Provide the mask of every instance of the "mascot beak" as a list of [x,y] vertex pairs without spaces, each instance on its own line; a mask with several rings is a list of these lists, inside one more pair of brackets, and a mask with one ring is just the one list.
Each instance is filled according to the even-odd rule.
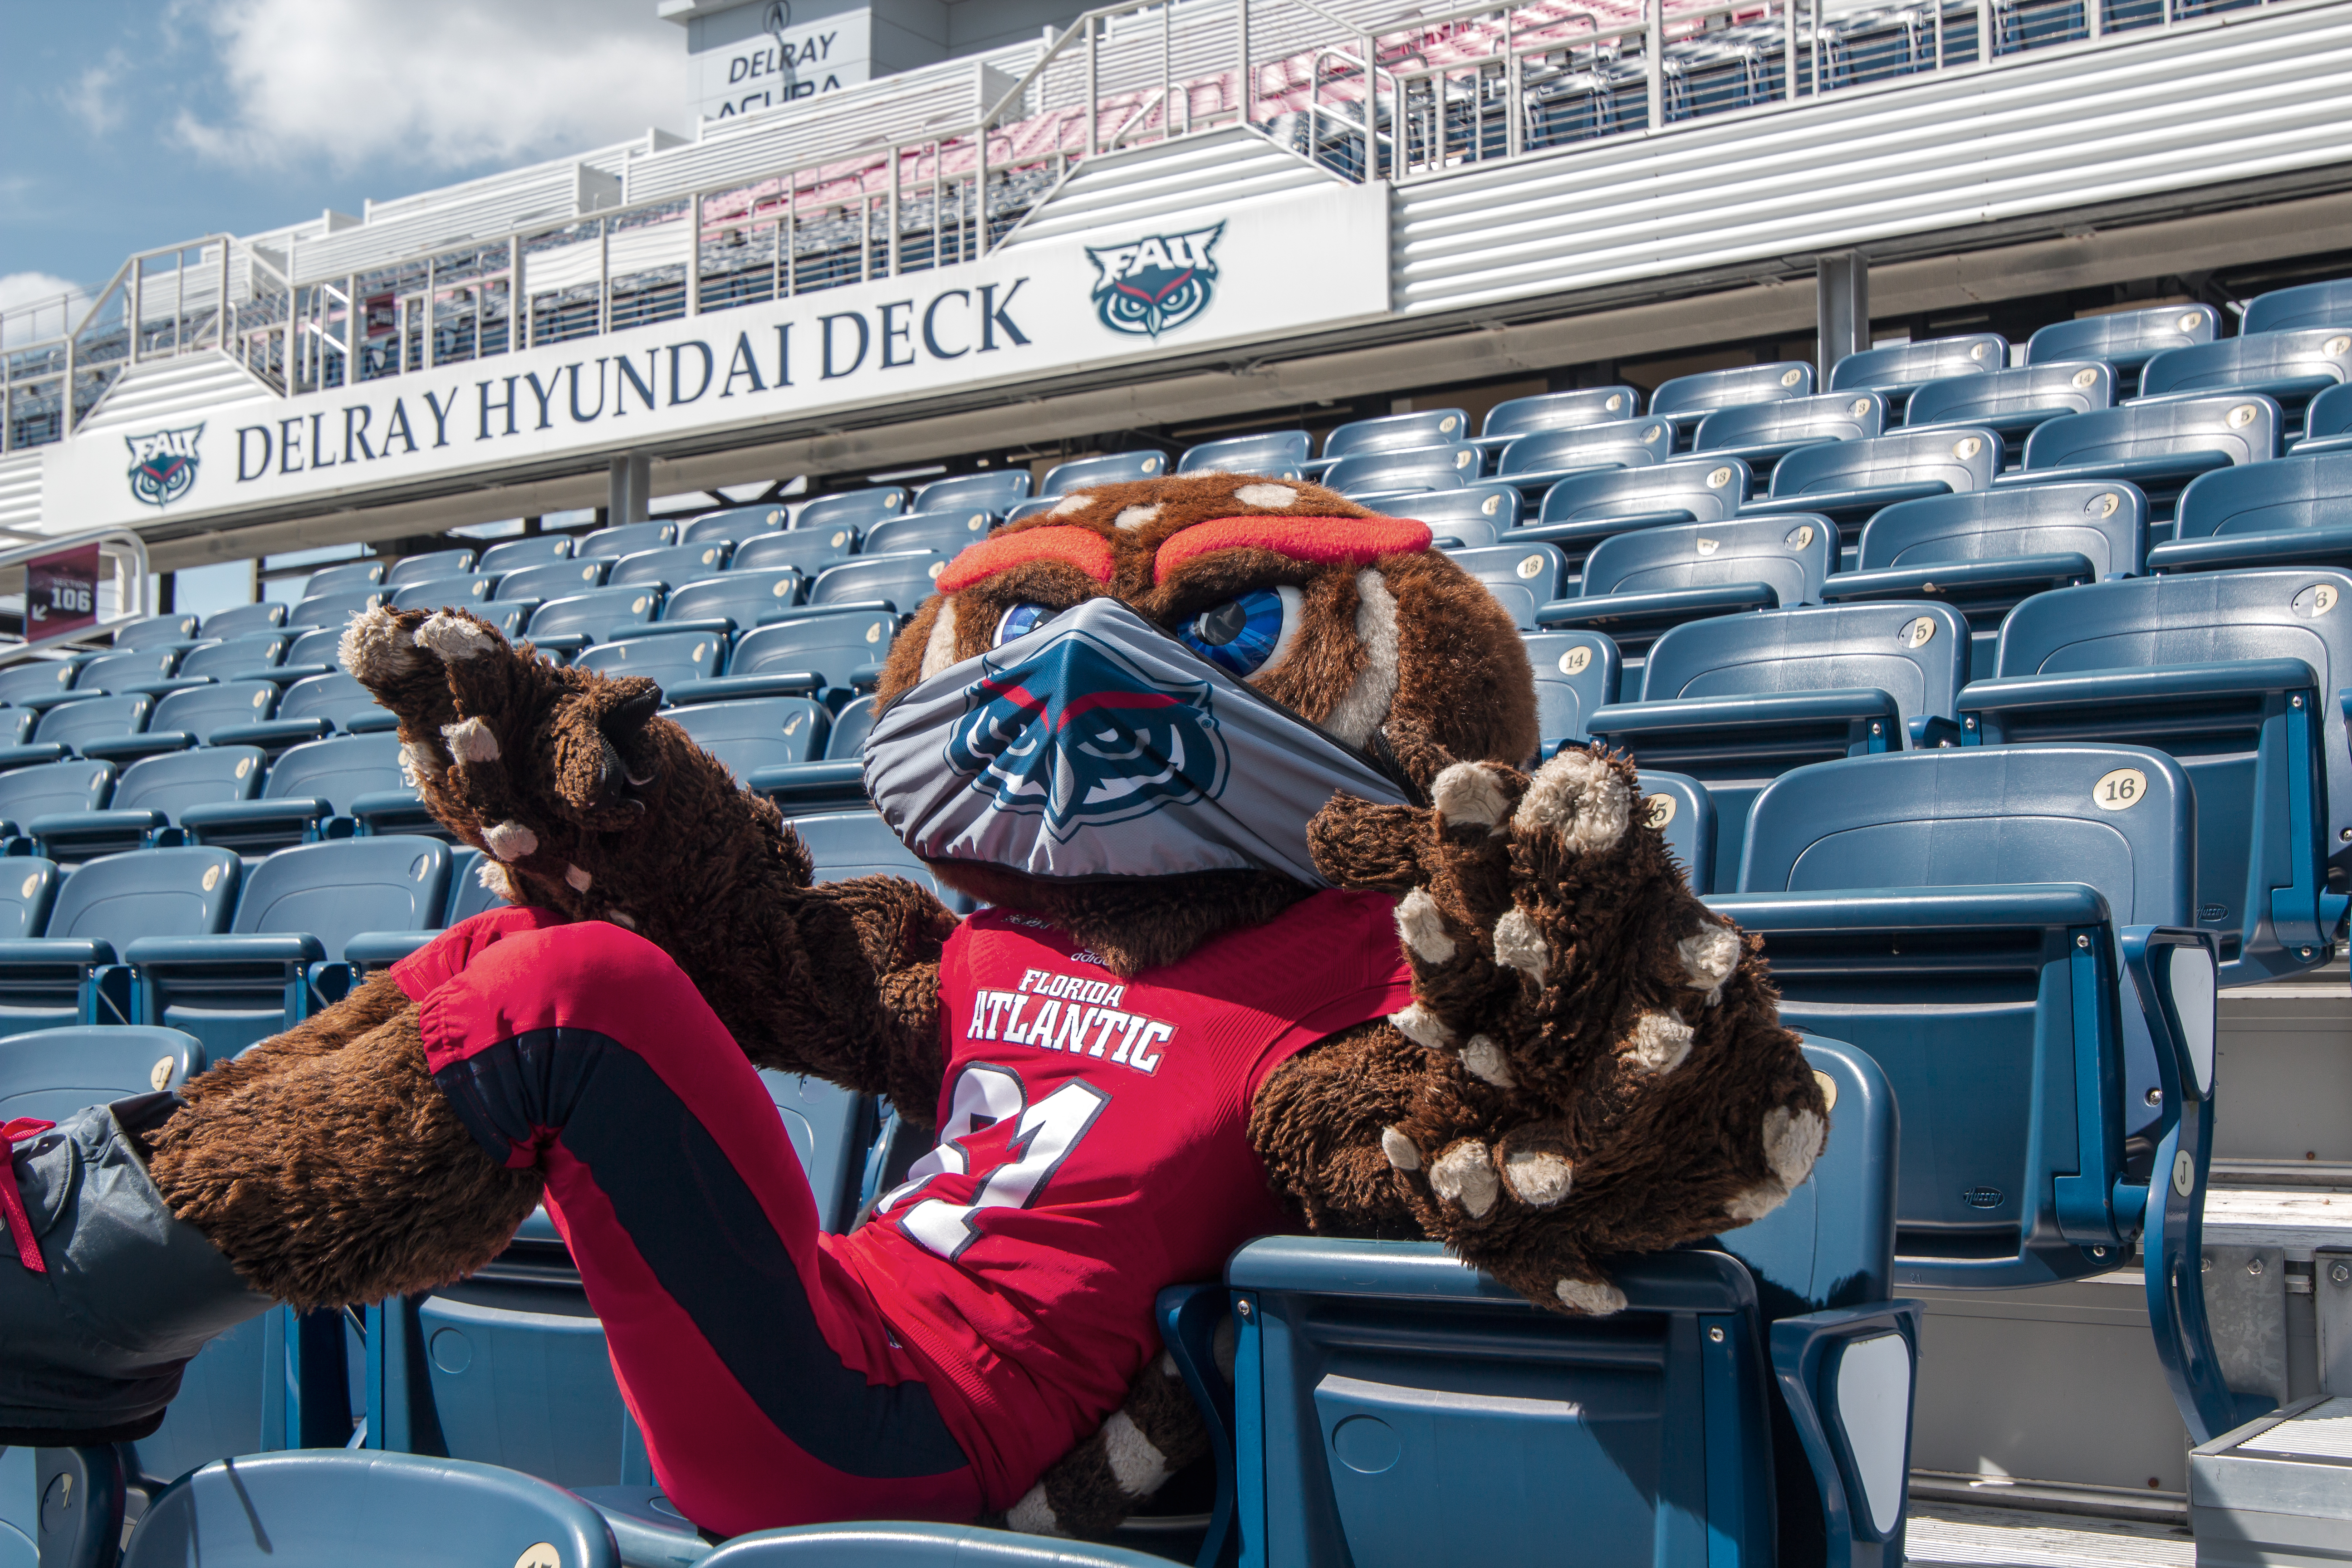
[[1406,795],[1369,759],[1211,665],[1118,601],[1097,597],[1063,613],[1026,636],[944,670],[904,692],[878,720],[866,745],[866,787],[888,825],[924,859],[977,861],[1043,877],[1160,876],[1210,869],[1271,869],[1320,886],[1306,841],[1307,824],[1337,790],[1383,804],[1406,804]]

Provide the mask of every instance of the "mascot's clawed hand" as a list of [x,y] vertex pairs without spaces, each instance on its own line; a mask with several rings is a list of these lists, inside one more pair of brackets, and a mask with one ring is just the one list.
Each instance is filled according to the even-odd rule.
[[[1825,1134],[1825,1109],[1748,942],[1702,907],[1639,812],[1633,771],[1622,758],[1570,748],[1537,769],[1532,681],[1517,632],[1486,591],[1429,546],[1429,532],[1305,484],[1202,474],[1081,492],[964,552],[890,650],[866,778],[885,817],[945,882],[997,907],[959,924],[926,889],[890,877],[812,886],[809,857],[781,817],[661,717],[651,684],[550,666],[462,613],[373,612],[353,623],[345,663],[395,713],[419,792],[537,923],[611,921],[667,954],[748,1059],[880,1094],[949,1142],[877,1220],[824,1248],[878,1292],[932,1279],[950,1318],[971,1270],[1056,1333],[1108,1313],[1097,1331],[971,1377],[1036,1386],[1046,1404],[981,1488],[1019,1526],[1092,1531],[1112,1521],[1198,1445],[1188,1405],[1150,1342],[1148,1304],[1160,1285],[1210,1275],[1257,1224],[1266,1174],[1287,1210],[1324,1233],[1434,1237],[1550,1311],[1607,1312],[1622,1304],[1601,1260],[1699,1238],[1760,1215],[1805,1176]],[[381,976],[333,1010],[195,1082],[188,1107],[146,1137],[163,1198],[262,1290],[308,1306],[432,1287],[486,1262],[541,1192],[531,1152],[461,1121],[428,1065],[417,1003]],[[1114,1131],[999,1193],[989,1182],[1030,1162],[988,1127],[1016,1115],[1023,1129],[1083,1087]],[[722,1529],[793,1521],[742,1485],[664,1473]],[[1073,1249],[992,1266],[987,1247],[1013,1210]],[[1212,1168],[1244,1184],[1205,1205],[1184,1184]],[[1111,1199],[1141,1205],[1129,1230],[1089,1216]],[[886,1317],[892,1351],[929,1302]],[[1138,1235],[1181,1238],[1134,1265]],[[600,1304],[622,1362],[627,1324]]]

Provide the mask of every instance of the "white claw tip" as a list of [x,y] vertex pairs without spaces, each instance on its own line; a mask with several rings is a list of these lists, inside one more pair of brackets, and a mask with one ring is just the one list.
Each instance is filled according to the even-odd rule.
[[480,717],[473,717],[442,727],[442,733],[453,756],[461,763],[478,763],[497,761],[501,753],[496,735]]
[[1636,1022],[1622,1055],[1631,1064],[1648,1072],[1661,1075],[1673,1071],[1688,1057],[1694,1031],[1673,1014],[1654,1012],[1643,1015]]
[[512,885],[503,866],[494,859],[486,858],[478,862],[476,869],[477,879],[483,888],[499,897],[510,902],[517,901]]
[[1467,825],[1498,828],[1507,814],[1507,804],[1502,785],[1489,768],[1478,763],[1456,763],[1441,771],[1431,784],[1431,798],[1444,826]]
[[1532,917],[1516,906],[1498,919],[1493,932],[1496,958],[1499,963],[1523,972],[1539,985],[1544,982],[1550,958],[1547,945]]
[[536,834],[525,825],[516,822],[496,824],[486,830],[484,836],[488,847],[498,859],[510,863],[535,853],[539,845]]
[[1736,1196],[1726,1205],[1724,1213],[1735,1224],[1746,1224],[1760,1218],[1777,1209],[1789,1196],[1788,1189],[1776,1181],[1770,1181]]
[[1383,1129],[1381,1137],[1381,1146],[1385,1156],[1395,1170],[1409,1172],[1419,1170],[1422,1163],[1418,1150],[1412,1141],[1393,1126]]
[[1410,952],[1425,963],[1442,964],[1453,960],[1457,945],[1446,929],[1444,920],[1433,898],[1424,889],[1414,888],[1399,901],[1395,912],[1396,926]]
[[1784,1187],[1794,1188],[1806,1179],[1822,1147],[1825,1130],[1822,1118],[1810,1110],[1776,1107],[1765,1113],[1762,1135],[1767,1163]]
[[619,910],[608,910],[605,919],[625,930],[635,931],[639,929],[637,921],[626,912]]
[[1677,952],[1684,969],[1684,978],[1691,987],[1715,994],[1734,972],[1742,949],[1739,938],[1730,927],[1710,924],[1678,942]]
[[1532,1206],[1550,1206],[1567,1198],[1572,1187],[1572,1164],[1556,1152],[1513,1151],[1504,1160],[1504,1178],[1515,1195]]
[[1486,1083],[1500,1088],[1515,1088],[1516,1080],[1509,1069],[1507,1058],[1502,1047],[1489,1037],[1476,1034],[1461,1050],[1461,1058],[1466,1070]]
[[1570,851],[1583,854],[1609,848],[1621,839],[1629,823],[1633,796],[1612,767],[1589,751],[1566,747],[1538,770],[1513,816],[1513,825],[1524,832],[1548,826],[1558,833]]
[[585,893],[591,889],[593,879],[590,872],[576,865],[568,865],[564,879],[567,884],[576,891]]
[[1065,1535],[1047,1500],[1043,1483],[1039,1481],[1007,1511],[1006,1523],[1011,1530],[1025,1533],[1052,1536]]
[[392,612],[378,605],[352,616],[339,644],[338,658],[346,671],[363,681],[384,679],[418,665],[418,657],[412,647],[404,645]]
[[1431,1169],[1431,1184],[1439,1197],[1458,1202],[1475,1218],[1483,1216],[1493,1207],[1499,1184],[1486,1144],[1477,1140],[1464,1140],[1444,1152]]
[[1453,1037],[1451,1030],[1424,1005],[1417,1001],[1392,1016],[1390,1021],[1409,1038],[1429,1048],[1440,1048],[1449,1044]]
[[1602,1282],[1561,1279],[1555,1285],[1555,1292],[1560,1300],[1573,1311],[1589,1316],[1609,1315],[1622,1310],[1627,1303],[1623,1293],[1614,1286]]
[[416,628],[414,641],[448,663],[467,659],[490,652],[499,640],[489,629],[456,614],[445,611],[436,613]]

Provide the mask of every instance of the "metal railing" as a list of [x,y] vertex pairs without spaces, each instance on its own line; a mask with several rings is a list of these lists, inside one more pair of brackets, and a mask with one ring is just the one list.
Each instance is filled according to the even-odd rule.
[[576,215],[320,278],[303,267],[300,242],[262,243],[216,236],[132,257],[70,332],[0,350],[0,451],[19,450],[68,436],[125,368],[156,357],[222,351],[285,395],[324,389],[972,260],[989,252],[1087,159],[1229,125],[1246,125],[1350,180],[1411,181],[1736,110],[1784,105],[1875,81],[1975,65],[2048,45],[2155,26],[2268,0],[1927,0],[1825,14],[1824,0],[1538,0],[1524,5],[1468,5],[1369,24],[1343,13],[1370,0],[1129,0],[1084,14],[977,120],[650,200]]

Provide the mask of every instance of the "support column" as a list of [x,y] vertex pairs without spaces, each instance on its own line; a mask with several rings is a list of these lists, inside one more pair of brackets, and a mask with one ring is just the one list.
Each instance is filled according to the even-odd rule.
[[644,454],[629,454],[609,459],[607,512],[610,524],[614,526],[647,521],[650,502],[650,456]]
[[1868,348],[1871,344],[1868,261],[1860,250],[1822,254],[1817,259],[1818,386],[1825,391],[1836,363],[1847,355]]

